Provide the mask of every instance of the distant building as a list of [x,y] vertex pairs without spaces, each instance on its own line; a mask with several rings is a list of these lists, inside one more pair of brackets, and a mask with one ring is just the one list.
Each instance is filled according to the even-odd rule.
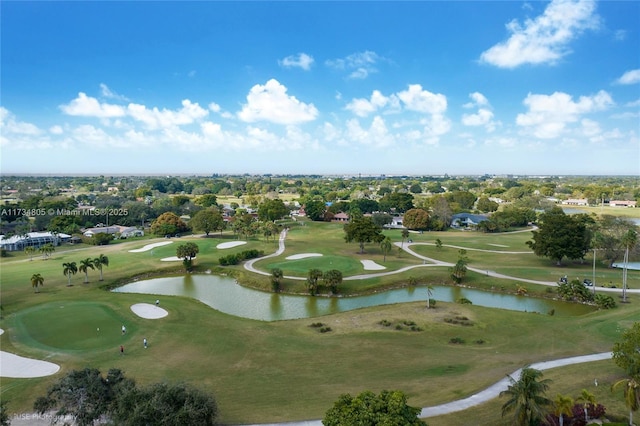
[[574,199],[570,198],[561,202],[562,205],[569,205],[584,206],[588,206],[588,204],[589,204],[587,199]]
[[343,212],[338,212],[340,213],[335,214],[332,219],[332,222],[348,222],[349,220],[349,215]]
[[609,202],[609,206],[612,207],[628,207],[635,208],[637,203],[636,201],[618,200],[612,200],[610,201]]
[[45,245],[50,244],[56,246],[60,245],[61,239],[59,236],[50,232],[31,232],[24,235],[18,235],[7,238],[3,235],[0,235],[0,248],[9,251],[21,251],[28,247],[33,247],[37,249]]
[[120,238],[126,238],[140,236],[144,236],[144,231],[135,227],[129,227],[125,226],[113,225],[114,226],[101,227],[89,228],[84,230],[83,235],[86,237],[91,237],[97,234],[102,233],[110,234],[114,235],[119,234]]
[[452,219],[451,226],[455,228],[468,227],[472,227],[476,226],[481,222],[488,220],[488,216],[475,214],[465,213],[460,213],[458,214],[453,214]]

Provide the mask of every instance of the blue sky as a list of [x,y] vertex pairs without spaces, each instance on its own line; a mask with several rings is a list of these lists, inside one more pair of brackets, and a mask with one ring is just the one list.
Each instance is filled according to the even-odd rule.
[[2,173],[178,174],[244,173],[339,174],[593,174],[640,175],[640,1],[567,1],[383,2],[29,2],[1,1],[0,145]]

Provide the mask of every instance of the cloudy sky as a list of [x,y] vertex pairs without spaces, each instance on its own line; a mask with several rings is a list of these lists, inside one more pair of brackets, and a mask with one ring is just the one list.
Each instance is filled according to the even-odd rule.
[[0,148],[2,173],[197,174],[226,173],[379,174],[640,174],[640,1],[555,0],[550,2],[531,1],[469,2],[30,2],[1,2]]

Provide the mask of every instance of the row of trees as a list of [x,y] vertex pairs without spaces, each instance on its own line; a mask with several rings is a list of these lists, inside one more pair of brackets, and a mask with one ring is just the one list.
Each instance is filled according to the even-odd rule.
[[93,259],[91,258],[87,258],[80,260],[79,265],[75,262],[67,262],[63,263],[63,273],[68,279],[68,286],[71,286],[71,276],[79,272],[84,273],[85,277],[84,283],[89,283],[88,271],[96,269],[100,272],[100,276],[99,280],[103,282],[103,266],[109,266],[109,258],[101,253],[99,256]]

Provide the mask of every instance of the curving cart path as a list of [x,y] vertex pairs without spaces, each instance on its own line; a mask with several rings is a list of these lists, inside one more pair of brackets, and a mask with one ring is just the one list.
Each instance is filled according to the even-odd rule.
[[[424,418],[433,417],[460,411],[485,403],[499,396],[500,392],[507,390],[511,378],[518,381],[522,369],[518,369],[510,375],[481,391],[466,398],[434,406],[422,408],[419,417]],[[356,275],[343,278],[347,280],[357,280],[400,273],[414,268],[442,266],[451,267],[452,263],[446,262],[420,255],[409,247],[416,245],[436,245],[432,243],[399,243],[394,244],[413,256],[431,263],[405,267],[394,271]],[[530,367],[540,370],[545,370],[570,365],[609,359],[613,356],[611,352],[604,352],[595,354],[585,355],[540,362],[531,364]],[[269,273],[256,269],[253,265],[256,261],[281,255],[284,251],[287,230],[283,230],[279,238],[279,248],[275,253],[256,259],[251,260],[245,263],[245,269],[258,274],[269,275]],[[472,271],[493,277],[550,286],[557,286],[556,282],[540,281],[520,278],[497,273],[497,272],[468,267]],[[323,426],[321,419],[291,422],[247,425],[249,426]],[[455,246],[445,245],[445,246],[462,249],[500,253],[522,254],[531,252],[472,249]],[[597,287],[599,291],[614,292],[621,292],[622,289]],[[627,289],[628,293],[640,294],[640,289]],[[285,276],[290,279],[304,280],[304,277]]]

